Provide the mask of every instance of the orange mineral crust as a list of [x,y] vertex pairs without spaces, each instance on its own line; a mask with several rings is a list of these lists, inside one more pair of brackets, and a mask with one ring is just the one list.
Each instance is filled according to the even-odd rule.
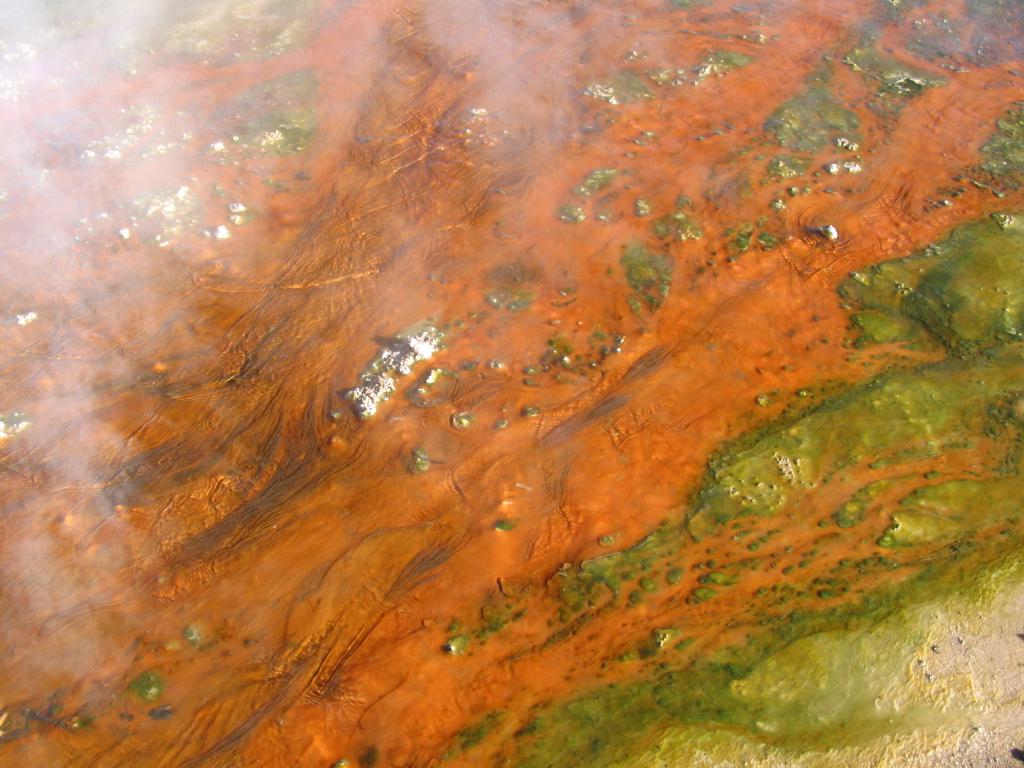
[[[1019,550],[1016,517],[973,523],[952,554],[946,539],[892,546],[893,516],[909,493],[945,478],[983,482],[1008,476],[1020,400],[984,390],[1005,431],[985,426],[925,451],[931,430],[844,473],[799,480],[801,500],[737,519],[706,523],[700,511],[742,443],[844,408],[887,376],[930,375],[987,365],[1019,340],[1013,325],[991,346],[958,347],[923,313],[907,315],[920,337],[878,331],[849,277],[945,241],[959,224],[982,221],[1016,253],[1024,156],[1024,19],[1011,0],[911,2],[713,0],[418,2],[222,0],[163,4],[53,2],[0,13],[2,149],[0,360],[0,766],[424,766],[543,765],[518,742],[531,743],[567,701],[765,641],[756,628],[854,605],[922,577],[978,567]],[[615,552],[628,559],[653,531],[660,549],[650,562],[576,601],[566,580]],[[611,756],[574,747],[548,765],[612,765]],[[962,301],[1012,293],[1014,285],[992,279]],[[856,522],[830,515],[871,489]],[[651,734],[674,724],[670,713],[643,726]]]

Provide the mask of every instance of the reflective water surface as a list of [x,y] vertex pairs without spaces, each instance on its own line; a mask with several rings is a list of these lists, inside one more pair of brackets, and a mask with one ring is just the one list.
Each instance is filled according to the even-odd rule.
[[1017,0],[430,0],[186,0],[178,3],[18,0],[0,9],[0,606],[0,766],[1013,766],[1024,756],[1024,572],[1019,555],[1024,534],[1024,6]]

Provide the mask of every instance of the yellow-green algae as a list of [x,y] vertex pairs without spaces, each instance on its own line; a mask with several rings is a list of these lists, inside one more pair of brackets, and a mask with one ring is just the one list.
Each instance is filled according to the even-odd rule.
[[1024,173],[1024,108],[1010,111],[997,122],[997,131],[981,149],[985,157],[982,166],[986,171],[995,174],[1017,174]]
[[811,161],[808,158],[791,155],[780,154],[773,157],[768,163],[766,181],[778,180],[796,177],[802,175],[807,172]]
[[653,232],[659,239],[667,241],[681,241],[702,239],[703,231],[701,227],[693,218],[683,211],[677,211],[671,214],[667,214],[653,221],[651,227]]
[[[1001,573],[1022,580],[1019,560],[1024,483],[1020,471],[1024,401],[1024,344],[1017,341],[1015,313],[1007,311],[1007,296],[1019,279],[1024,246],[1020,230],[988,220],[959,227],[946,240],[909,257],[890,261],[848,281],[841,290],[850,308],[903,318],[949,353],[944,360],[890,370],[735,440],[711,460],[707,476],[682,523],[668,521],[636,546],[561,570],[555,580],[565,626],[548,641],[553,644],[599,612],[624,609],[643,600],[645,593],[678,584],[687,576],[675,559],[681,549],[697,551],[699,539],[731,532],[736,541],[752,532],[745,521],[769,517],[779,526],[752,543],[767,542],[786,527],[835,526],[781,572],[791,577],[758,589],[743,618],[750,623],[746,643],[687,660],[659,654],[659,665],[641,667],[638,680],[590,689],[565,702],[539,706],[518,733],[514,764],[523,767],[667,764],[686,765],[684,754],[724,754],[733,748],[773,755],[805,757],[829,748],[857,749],[886,735],[946,721],[950,713],[925,695],[897,708],[880,707],[878,701],[923,636],[919,606],[951,592],[990,583],[993,563],[1009,564]],[[688,593],[692,606],[713,599],[761,561],[754,556],[745,561],[699,563],[706,572]],[[800,570],[821,558],[829,541],[882,533],[870,557],[839,560],[826,572]],[[897,576],[864,589],[856,579],[888,570]],[[813,592],[824,601],[796,611],[790,601]],[[941,455],[943,471],[935,472],[933,459]]]
[[998,218],[990,218],[959,227],[948,238],[906,258],[883,263],[854,276],[840,287],[841,296],[862,313],[873,313],[876,324],[885,318],[894,330],[879,340],[892,341],[901,337],[916,338],[923,330],[956,356],[970,355],[999,344],[1024,339],[1024,219],[1018,213]]
[[632,243],[625,247],[620,262],[629,286],[633,292],[627,299],[632,309],[639,313],[644,304],[651,311],[658,309],[669,292],[672,280],[673,264],[669,255],[651,251],[639,243]]
[[[859,489],[860,478],[872,470],[905,471],[916,462],[942,455],[951,459],[964,452],[973,453],[989,427],[992,405],[1021,387],[1021,372],[1024,368],[1024,350],[1014,345],[980,360],[943,362],[879,377],[825,403],[792,423],[782,422],[746,446],[741,441],[711,462],[708,480],[698,495],[696,509],[689,519],[690,531],[700,539],[733,519],[747,515],[770,516],[798,506],[804,515],[829,511],[816,506],[824,488],[830,487]],[[1015,422],[1006,441],[1016,441]],[[906,484],[912,489],[919,479],[907,478]]]
[[608,187],[620,172],[616,169],[612,168],[595,169],[585,177],[581,184],[574,188],[573,192],[585,196],[589,196]]
[[316,4],[313,0],[187,0],[173,5],[166,19],[162,18],[154,26],[155,43],[166,52],[193,60],[222,64],[240,60],[244,61],[280,55],[299,48],[307,42],[314,28]]
[[606,80],[593,83],[585,88],[584,93],[593,98],[615,105],[626,104],[642,100],[654,98],[654,94],[640,75],[628,70],[621,70]]
[[165,682],[162,676],[153,670],[150,670],[142,673],[132,680],[128,686],[130,691],[144,701],[149,702],[157,701],[163,693],[165,688]]
[[698,240],[703,237],[703,230],[698,221],[691,215],[686,213],[686,209],[693,209],[693,202],[687,196],[679,196],[675,202],[675,211],[655,219],[651,224],[652,233],[661,240],[666,242],[677,241]]
[[695,68],[695,77],[698,82],[712,76],[719,76],[748,65],[754,60],[752,56],[735,51],[727,50],[714,50],[705,55]]
[[[915,652],[927,646],[929,620],[941,603],[929,603],[935,596],[958,592],[976,603],[989,599],[998,585],[1024,583],[1024,568],[1017,553],[994,562],[982,556],[968,569],[953,561],[929,567],[896,587],[878,590],[859,601],[810,614],[794,614],[786,625],[750,632],[746,646],[730,648],[676,670],[664,662],[647,679],[603,686],[556,706],[538,708],[532,721],[520,730],[514,765],[520,768],[651,765],[690,766],[682,757],[697,752],[736,758],[725,746],[781,758],[775,765],[792,766],[795,760],[840,747],[854,752],[892,734],[941,724],[969,724],[977,702],[961,700],[957,709],[951,710],[948,696],[934,696],[906,676]],[[896,684],[907,685],[904,696],[892,693]]]
[[[745,765],[751,768],[854,768],[984,764],[980,753],[974,762],[952,763],[941,758],[963,749],[963,744],[984,727],[1006,726],[998,706],[1015,706],[999,678],[1000,672],[1012,672],[1016,622],[1024,596],[1024,561],[1013,555],[977,574],[963,585],[959,595],[904,606],[873,625],[848,631],[830,631],[800,639],[767,659],[744,679],[734,684],[732,693],[763,717],[756,722],[757,736],[735,730],[703,728],[699,725],[670,728],[661,734],[652,748],[613,764],[620,768],[678,768]],[[998,647],[1005,651],[1005,668],[976,668],[971,657],[959,663],[948,658],[966,646]],[[793,749],[771,735],[791,728],[793,723],[804,723],[810,747]]]
[[815,152],[822,150],[835,138],[850,135],[859,128],[859,120],[855,113],[835,102],[827,88],[819,84],[812,84],[805,91],[782,104],[766,120],[765,129],[774,135],[779,145],[792,150]]
[[919,95],[927,89],[943,85],[947,82],[944,77],[933,75],[882,53],[870,45],[863,45],[854,49],[843,59],[851,68],[877,83],[877,96],[881,105],[888,110],[898,111],[906,100]]
[[231,114],[226,119],[234,137],[225,154],[230,157],[240,151],[247,154],[277,157],[295,154],[305,150],[315,135],[317,128],[315,101],[318,89],[318,79],[311,69],[303,69],[266,81],[244,92],[231,104]]

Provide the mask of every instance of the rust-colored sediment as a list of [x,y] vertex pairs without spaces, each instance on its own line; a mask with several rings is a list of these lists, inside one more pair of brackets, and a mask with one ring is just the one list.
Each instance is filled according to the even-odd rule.
[[[515,714],[630,671],[601,663],[659,625],[683,625],[703,650],[729,639],[755,591],[778,577],[765,569],[713,602],[687,604],[694,582],[628,613],[600,616],[566,641],[545,645],[556,610],[546,583],[559,567],[604,553],[602,535],[626,548],[666,519],[679,519],[716,446],[778,414],[802,387],[862,380],[882,363],[845,345],[848,320],[834,289],[848,272],[933,242],[954,225],[1012,204],[955,179],[973,164],[999,116],[1020,96],[1020,79],[1005,62],[954,73],[918,62],[949,81],[908,101],[896,117],[869,109],[873,85],[840,59],[868,30],[898,50],[907,26],[864,1],[771,3],[742,14],[721,3],[687,11],[653,0],[639,3],[322,4],[308,45],[269,59],[215,66],[158,55],[134,76],[59,98],[36,93],[2,109],[16,136],[44,135],[42,142],[4,154],[12,185],[3,213],[5,312],[36,309],[37,322],[0,327],[0,412],[26,411],[32,426],[0,446],[2,644],[0,704],[8,714],[0,755],[3,765],[326,765],[376,749],[381,766],[427,765],[445,754],[455,733],[495,708]],[[813,189],[770,208],[786,185],[760,183],[767,159],[780,151],[763,129],[767,116],[831,58],[832,84],[861,118],[862,174],[800,178]],[[249,159],[239,167],[209,159],[223,106],[255,83],[308,66],[317,74],[317,133],[308,149],[286,157]],[[447,347],[400,383],[403,389],[432,366],[459,371],[458,384],[442,404],[421,410],[400,393],[362,422],[343,397],[385,338],[428,318],[448,327]],[[176,155],[123,162],[116,174],[82,163],[76,151],[118,106],[148,98],[202,125]],[[181,178],[207,203],[205,219],[165,248],[118,236],[115,225],[72,241],[52,225],[105,211]],[[626,243],[651,240],[650,220],[673,210],[677,196],[689,196],[704,237],[670,244],[672,289],[658,312],[631,310],[619,258]],[[582,94],[587,85],[616,73],[633,50],[649,65],[691,69],[713,48],[746,53],[753,63],[693,85],[651,87],[655,97],[615,106]],[[443,653],[448,624],[476,612],[499,583],[527,605],[527,615],[463,657]],[[595,331],[624,338],[620,349],[570,371],[541,367],[553,336],[585,352]],[[729,258],[726,230],[765,215],[782,243]],[[222,242],[197,230],[215,227],[214,204],[254,200],[255,219]],[[509,264],[519,265],[533,304],[515,311],[488,304]],[[878,553],[874,540],[834,539],[813,570]],[[790,526],[770,547],[773,558],[805,550],[826,534],[810,524]],[[610,189],[584,201],[570,192],[589,171],[624,168]],[[157,669],[167,688],[153,704],[125,692],[131,679]],[[724,534],[706,542],[724,562],[746,551]],[[555,214],[566,202],[591,206],[583,223],[563,223]],[[429,471],[408,471],[413,448],[428,452]],[[652,217],[633,215],[635,197],[650,201]],[[449,422],[461,410],[475,414],[467,430]],[[813,230],[828,223],[840,232],[833,242]],[[964,185],[953,207],[935,202]],[[694,564],[708,556],[700,548],[681,557]]]

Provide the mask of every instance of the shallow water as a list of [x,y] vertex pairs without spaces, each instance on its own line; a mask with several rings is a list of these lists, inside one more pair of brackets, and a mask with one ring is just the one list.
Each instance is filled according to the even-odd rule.
[[[719,765],[756,746],[795,766],[836,746],[858,749],[893,735],[918,734],[921,755],[943,743],[937,728],[1002,723],[986,758],[1010,766],[1024,722],[1019,704],[950,700],[887,710],[872,696],[911,663],[912,649],[879,650],[863,637],[916,637],[921,616],[971,585],[1011,582],[1022,539],[1020,455],[1024,190],[1024,10],[1015,0],[824,2],[283,2],[276,0],[117,4],[52,0],[0,10],[0,243],[0,497],[1,503],[0,765],[235,766]],[[811,656],[820,660],[818,682],[785,690]]]

